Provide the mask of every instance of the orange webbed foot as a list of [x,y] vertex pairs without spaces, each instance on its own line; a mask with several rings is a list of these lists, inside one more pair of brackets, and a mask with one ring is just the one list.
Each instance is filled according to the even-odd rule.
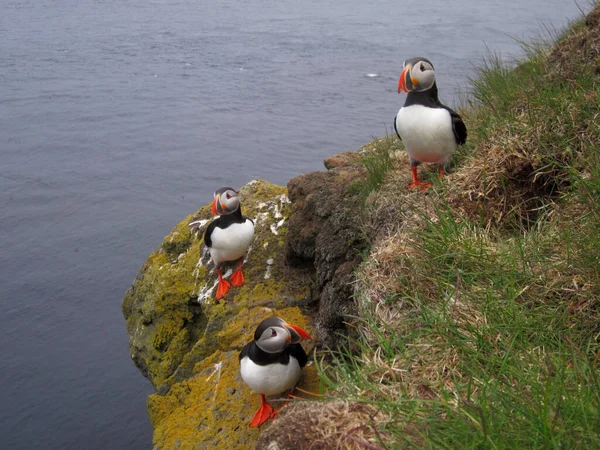
[[231,284],[236,287],[239,287],[243,285],[245,280],[244,277],[242,270],[243,258],[241,258],[238,267],[231,277]]
[[241,270],[237,270],[232,274],[231,279],[231,284],[236,287],[239,287],[243,285],[245,280],[243,274]]
[[216,297],[215,295],[216,300],[220,300],[222,298],[226,295],[230,288],[231,284],[230,282],[224,279],[222,279],[221,281],[220,279],[217,289]]
[[416,187],[419,187],[421,191],[424,191],[431,187],[431,184],[429,183],[418,181],[416,181],[408,185],[408,189],[412,189]]
[[263,424],[270,419],[273,413],[273,408],[267,403],[265,398],[263,394],[261,394],[261,406],[255,414],[250,422],[249,427],[259,427]]
[[417,167],[415,166],[411,166],[411,170],[413,182],[409,185],[408,184],[408,189],[413,189],[411,188],[419,187],[421,191],[424,191],[432,185],[429,183],[423,182],[418,180],[417,171]]
[[219,300],[225,296],[229,290],[231,285],[231,283],[222,277],[222,273],[220,269],[217,269],[218,277],[219,277],[219,281],[215,298]]

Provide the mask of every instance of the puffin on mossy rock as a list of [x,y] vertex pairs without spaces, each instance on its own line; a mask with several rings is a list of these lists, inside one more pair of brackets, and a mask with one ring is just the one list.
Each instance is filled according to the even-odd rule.
[[[211,210],[211,215],[219,217],[212,221],[207,228],[204,235],[204,243],[208,248],[212,259],[216,267],[219,278],[219,282],[215,298],[218,300],[225,296],[231,285],[238,287],[244,284],[244,276],[242,270],[244,257],[254,239],[254,222],[247,217],[242,215],[239,195],[232,187],[222,187],[215,192]],[[238,266],[231,277],[231,282],[224,280],[220,266],[225,262],[239,260]]]
[[421,57],[406,59],[398,84],[398,92],[408,93],[404,106],[399,111],[394,120],[394,127],[397,135],[403,142],[408,153],[413,182],[407,187],[411,188],[418,187],[423,190],[432,185],[418,180],[417,167],[421,162],[436,163],[440,165],[440,180],[458,146],[464,144],[467,139],[467,129],[459,114],[441,103],[439,99],[433,64],[427,58]]
[[287,323],[279,317],[271,317],[262,321],[255,330],[254,339],[243,348],[239,356],[241,377],[251,390],[259,394],[261,398],[261,406],[250,422],[250,427],[258,427],[270,419],[274,419],[283,406],[275,410],[267,403],[266,396],[281,394],[287,391],[290,396],[301,375],[302,368],[306,365],[308,358],[300,342],[311,339],[310,335],[303,329]]

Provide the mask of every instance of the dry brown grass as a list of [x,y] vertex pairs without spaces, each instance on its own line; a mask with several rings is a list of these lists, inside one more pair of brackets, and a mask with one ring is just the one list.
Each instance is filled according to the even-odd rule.
[[[518,67],[519,73],[539,79],[521,80],[520,92],[508,87],[505,111],[494,111],[494,104],[464,114],[469,127],[475,130],[471,136],[471,150],[458,168],[426,192],[409,191],[410,172],[405,152],[394,153],[395,169],[386,174],[385,182],[367,198],[362,227],[371,240],[370,252],[356,274],[355,297],[359,316],[350,322],[362,338],[360,352],[351,358],[360,370],[361,381],[354,384],[340,383],[338,393],[343,397],[392,402],[400,397],[426,402],[454,396],[456,407],[470,404],[464,393],[456,392],[457,386],[471,380],[470,395],[476,398],[485,382],[464,371],[464,357],[474,359],[468,364],[485,367],[486,359],[500,365],[507,350],[507,330],[493,321],[503,320],[501,309],[507,295],[515,296],[515,311],[540,311],[541,330],[531,329],[532,338],[547,329],[564,327],[583,339],[600,331],[600,295],[597,271],[589,261],[589,244],[569,242],[567,227],[576,239],[591,233],[589,220],[577,220],[591,210],[585,201],[565,197],[573,183],[573,171],[583,178],[591,176],[583,155],[600,140],[600,116],[594,115],[593,102],[597,102],[596,93],[581,86],[565,96],[563,87],[575,84],[582,65],[600,68],[600,6],[550,53],[533,55],[539,67]],[[552,356],[551,345],[522,350],[524,359],[543,363]],[[422,235],[437,227],[442,244],[428,248]],[[423,308],[441,311],[443,318],[438,326],[435,318],[421,319]],[[446,238],[440,219],[460,224]],[[507,374],[502,382],[517,389],[521,379]],[[539,82],[550,79],[557,90],[539,90]],[[486,312],[486,302],[495,302],[492,323]],[[501,284],[505,279],[515,283],[515,293]],[[457,276],[441,273],[455,264]],[[458,270],[465,270],[472,283],[463,281]],[[494,272],[515,271],[513,279]],[[420,175],[431,170],[426,164],[419,167]],[[469,251],[481,248],[481,260]],[[422,326],[428,327],[427,333],[414,332]],[[447,260],[435,261],[437,251]],[[532,388],[522,386],[525,398]],[[522,269],[513,261],[524,260]],[[385,420],[379,420],[378,427],[385,427]]]
[[[378,429],[396,429],[419,423],[445,430],[445,420],[458,411],[466,411],[465,438],[473,425],[487,437],[479,395],[497,394],[501,403],[504,391],[513,396],[502,409],[503,421],[512,422],[515,411],[510,400],[526,410],[536,403],[536,390],[550,386],[544,377],[555,370],[570,370],[574,364],[565,346],[585,360],[592,351],[596,367],[600,354],[593,337],[600,334],[600,244],[594,241],[600,218],[593,219],[600,183],[595,181],[586,189],[580,181],[599,177],[593,159],[600,137],[600,116],[597,105],[600,70],[600,6],[596,7],[589,17],[550,52],[537,51],[513,73],[496,71],[483,86],[490,102],[464,114],[470,134],[470,145],[459,159],[459,167],[426,192],[407,190],[411,176],[405,152],[393,153],[394,168],[367,198],[361,226],[371,242],[369,253],[356,274],[354,292],[357,314],[348,321],[359,337],[348,345],[348,352],[340,357],[338,371],[327,371],[337,395],[385,405],[388,415],[376,416]],[[559,406],[578,411],[578,393],[569,391],[571,385],[558,383],[552,386],[572,403]],[[536,419],[512,430],[526,443]],[[413,434],[433,448],[440,444],[436,436],[430,441],[425,429]],[[419,167],[420,177],[436,170],[425,165]],[[500,429],[494,437],[500,443],[507,435]],[[390,411],[406,413],[407,420],[398,419]],[[505,80],[510,78],[518,80],[518,87]],[[401,436],[392,442],[406,445]],[[441,407],[431,414],[429,405]]]
[[372,407],[364,404],[341,401],[323,401],[319,402],[297,402],[284,408],[277,419],[262,433],[255,449],[262,450],[363,450],[367,449],[376,450],[383,450],[387,448],[383,443],[388,439],[385,435],[377,431],[374,424],[384,419],[383,414]]
[[549,76],[554,79],[559,78],[575,79],[581,65],[591,66],[598,73],[600,73],[600,9],[597,5],[586,17],[583,23],[576,27],[572,32],[567,35],[554,46],[548,57]]

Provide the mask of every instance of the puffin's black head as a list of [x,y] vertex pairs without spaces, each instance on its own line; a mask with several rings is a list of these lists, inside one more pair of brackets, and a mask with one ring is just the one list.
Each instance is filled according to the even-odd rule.
[[296,326],[287,323],[282,319],[275,317],[271,317],[262,321],[256,329],[254,336],[254,340],[260,349],[268,353],[278,353],[284,350],[290,344],[297,343],[306,340],[311,339],[310,335],[304,330]]
[[240,199],[238,194],[233,188],[229,187],[224,187],[217,190],[214,194],[214,198],[211,210],[211,215],[215,216],[218,215],[225,215],[230,214],[234,212],[239,208],[240,204]]
[[404,68],[400,76],[398,84],[398,93],[402,92],[407,93],[415,90],[415,92],[429,90],[435,83],[435,74],[433,65],[427,58],[421,57],[407,59],[404,63]]

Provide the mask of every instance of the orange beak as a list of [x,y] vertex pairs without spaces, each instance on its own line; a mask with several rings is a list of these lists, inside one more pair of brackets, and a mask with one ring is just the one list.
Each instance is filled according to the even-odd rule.
[[217,206],[219,199],[219,195],[215,196],[214,200],[212,204],[211,210],[211,214],[212,216],[216,216],[218,215]]
[[399,78],[398,85],[398,93],[405,92],[403,93],[408,93],[408,90],[406,86],[406,79],[411,67],[410,65],[407,65],[403,70]]
[[290,331],[291,337],[291,342],[293,343],[297,343],[303,341],[312,339],[311,337],[306,331],[299,327],[286,323],[285,325],[288,329]]

